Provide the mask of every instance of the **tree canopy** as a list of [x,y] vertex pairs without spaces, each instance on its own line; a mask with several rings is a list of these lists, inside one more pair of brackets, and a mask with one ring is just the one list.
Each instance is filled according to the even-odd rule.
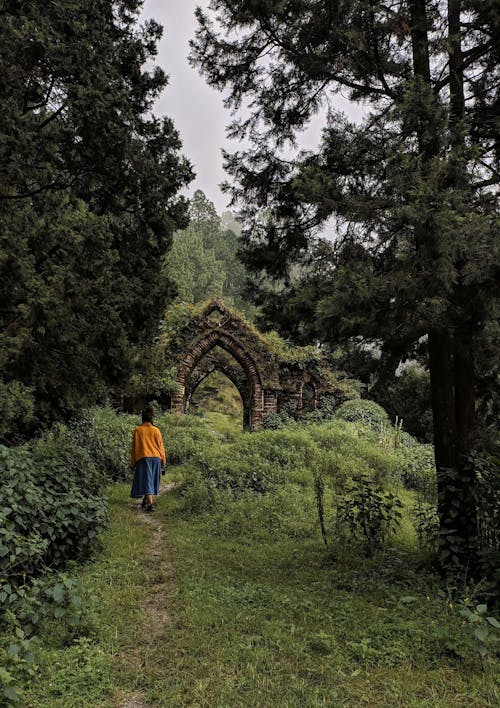
[[[474,474],[466,460],[475,443],[475,370],[485,337],[499,340],[495,323],[498,312],[498,165],[498,11],[494,0],[402,0],[385,4],[374,0],[259,0],[249,3],[213,0],[210,13],[198,9],[198,30],[191,57],[212,85],[226,92],[226,104],[242,114],[229,128],[230,135],[248,139],[250,148],[226,157],[227,168],[236,180],[232,198],[241,204],[246,225],[247,263],[257,273],[256,296],[266,305],[269,318],[280,320],[299,336],[305,331],[329,343],[359,335],[379,341],[381,348],[403,359],[422,339],[428,343],[435,447],[440,489],[440,513],[443,530],[443,557],[460,559],[459,543],[447,544],[446,539],[471,539],[476,531],[471,493]],[[325,121],[321,142],[316,151],[300,151],[296,140],[313,115],[321,111]],[[340,92],[363,108],[363,117],[353,122],[335,108],[335,96]],[[334,245],[316,243],[320,231],[331,233]],[[265,276],[260,285],[258,275],[274,277],[272,289]]]
[[153,102],[168,82],[164,71],[151,65],[162,30],[154,20],[138,25],[141,0],[57,0],[53,2],[5,0],[0,11],[0,266],[1,270],[0,317],[1,335],[0,360],[5,396],[13,392],[9,382],[19,381],[26,396],[34,396],[39,419],[70,414],[89,400],[94,401],[129,374],[134,346],[152,337],[172,291],[172,285],[159,277],[163,256],[170,246],[173,231],[186,225],[186,201],[178,192],[193,177],[189,163],[180,154],[181,143],[170,118],[158,119],[152,114]]
[[[165,258],[165,273],[168,279],[173,281],[177,289],[177,299],[182,302],[196,304],[215,297],[223,298],[226,303],[239,309],[251,318],[255,313],[255,309],[245,296],[245,289],[248,273],[238,254],[241,244],[239,223],[227,212],[224,219],[218,215],[214,206],[201,190],[197,190],[191,199],[189,211],[190,222],[186,229],[176,232],[171,250]],[[224,220],[228,223],[229,227],[225,225]]]

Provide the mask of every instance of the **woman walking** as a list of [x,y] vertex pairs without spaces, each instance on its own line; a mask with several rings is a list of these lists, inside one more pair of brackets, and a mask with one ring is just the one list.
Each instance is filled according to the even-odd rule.
[[134,469],[134,477],[130,497],[135,498],[143,497],[142,505],[146,512],[150,513],[154,511],[153,498],[159,491],[162,466],[166,464],[166,459],[161,431],[153,425],[154,411],[152,407],[147,407],[142,412],[142,424],[134,430],[131,455],[131,465]]

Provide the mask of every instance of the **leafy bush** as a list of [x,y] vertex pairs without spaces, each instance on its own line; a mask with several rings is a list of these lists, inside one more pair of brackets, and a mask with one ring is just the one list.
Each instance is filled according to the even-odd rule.
[[[234,441],[221,446],[219,442],[213,438],[199,448],[193,456],[188,466],[181,492],[184,510],[193,513],[211,511],[225,499],[225,504],[230,499],[234,500],[249,492],[263,495],[271,492],[275,495],[288,482],[292,481],[300,485],[308,484],[312,485],[312,475],[310,469],[311,458],[316,454],[316,446],[305,431],[291,429],[280,431],[264,431],[250,435],[242,433]],[[230,497],[225,496],[229,492]]]
[[0,409],[2,412],[0,419],[0,442],[11,443],[16,439],[16,436],[23,434],[29,429],[34,419],[34,396],[33,389],[24,385],[18,381],[13,381],[5,383],[0,379]]
[[177,416],[170,413],[166,413],[155,420],[155,424],[160,428],[163,436],[168,464],[181,464],[191,460],[216,441],[216,437],[202,420],[194,416]]
[[133,428],[140,422],[136,416],[118,414],[110,408],[103,408],[95,407],[86,411],[76,420],[72,422],[70,428],[74,443],[87,451],[96,467],[111,481],[122,481],[129,476],[130,453]]
[[406,447],[402,446],[398,451],[398,455],[400,462],[400,470],[401,480],[405,487],[422,493],[429,499],[436,500],[436,484],[437,482],[433,447],[430,445],[417,445]]
[[336,517],[337,529],[341,534],[346,532],[354,539],[361,539],[365,544],[370,555],[382,545],[386,538],[397,529],[400,524],[402,503],[392,492],[386,492],[368,475],[361,473],[345,486],[342,494],[336,497]]
[[235,454],[234,446],[231,444],[223,448],[213,446],[200,453],[195,459],[201,473],[206,482],[218,489],[230,489],[234,494],[245,490],[250,490],[261,493],[265,493],[278,484],[283,483],[284,479],[283,470],[274,464],[262,459],[258,450],[248,450],[246,455],[240,457]]
[[320,407],[308,412],[302,416],[301,420],[305,422],[321,422],[333,419],[339,406],[339,405],[336,399],[333,395],[324,395],[321,399],[321,403]]
[[482,451],[477,451],[471,456],[469,461],[475,472],[474,497],[478,515],[477,534],[478,562],[481,573],[500,587],[500,460],[495,456]]
[[327,466],[326,476],[332,478],[351,478],[363,469],[371,474],[381,484],[391,481],[399,480],[399,472],[400,466],[398,454],[392,449],[387,449],[382,446],[377,435],[368,428],[354,426],[347,422],[340,420],[334,420],[327,423],[308,426],[309,435],[318,445],[319,449],[329,453],[323,458],[323,465]]
[[338,409],[335,417],[350,422],[355,422],[364,424],[377,431],[383,426],[390,424],[388,416],[386,412],[383,408],[373,401],[359,399],[361,400],[349,400],[342,404]]
[[271,411],[266,413],[265,413],[262,419],[262,429],[267,430],[277,430],[283,428],[290,420],[289,416],[284,416],[278,412]]
[[272,466],[288,481],[297,481],[302,480],[304,470],[310,469],[312,459],[318,450],[317,446],[308,433],[308,429],[297,427],[292,427],[274,431],[262,431],[257,434],[241,436],[232,446],[232,454],[238,459],[255,459],[255,464],[259,465],[259,460]]
[[[27,583],[48,568],[63,568],[69,560],[88,556],[94,547],[99,533],[104,528],[106,519],[106,505],[100,496],[99,476],[89,456],[70,443],[67,435],[60,430],[52,437],[35,445],[10,449],[0,446],[0,477],[2,492],[0,511],[0,607],[4,610],[15,606],[25,594]],[[63,439],[64,446],[57,455],[58,445]]]
[[290,402],[286,402],[280,409],[279,411],[271,411],[264,414],[262,421],[262,430],[276,430],[281,429],[288,425],[292,424],[295,420],[295,406]]

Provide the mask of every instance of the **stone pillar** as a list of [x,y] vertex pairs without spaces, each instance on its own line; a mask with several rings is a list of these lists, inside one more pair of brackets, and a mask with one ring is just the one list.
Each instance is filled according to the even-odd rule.
[[180,381],[175,381],[178,385],[178,391],[173,394],[171,400],[171,412],[177,415],[184,414],[185,412],[185,387],[184,383]]

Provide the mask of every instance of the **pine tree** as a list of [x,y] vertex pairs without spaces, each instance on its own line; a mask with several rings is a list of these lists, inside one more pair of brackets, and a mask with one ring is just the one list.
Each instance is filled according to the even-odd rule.
[[160,277],[162,258],[170,246],[173,231],[186,225],[186,201],[177,193],[192,177],[190,165],[180,154],[180,141],[170,119],[156,119],[151,112],[155,99],[168,81],[160,68],[144,68],[155,55],[161,27],[152,20],[141,27],[137,23],[141,0],[64,0],[24,2],[5,0],[0,9],[0,368],[4,382],[18,381],[35,395],[38,419],[49,420],[58,415],[69,415],[88,402],[102,398],[111,387],[124,381],[131,370],[133,347],[153,337],[173,288]]
[[[247,226],[247,262],[258,274],[274,277],[279,287],[257,295],[291,324],[292,331],[315,331],[327,342],[358,335],[381,341],[383,348],[402,356],[424,338],[428,345],[443,562],[469,562],[474,555],[476,512],[473,500],[474,472],[467,460],[475,443],[475,368],[479,341],[499,311],[494,289],[498,274],[498,213],[495,189],[499,179],[498,90],[499,18],[495,0],[402,0],[384,4],[375,0],[260,0],[250,3],[216,0],[211,4],[216,23],[198,9],[199,26],[191,57],[213,86],[227,91],[227,104],[233,108],[250,107],[230,128],[230,135],[248,138],[251,148],[227,157],[227,168],[236,179],[233,198],[240,201]],[[326,118],[319,150],[291,154],[300,131],[319,110]],[[315,232],[330,228],[333,220],[336,243],[333,256],[317,260],[310,254]],[[333,108],[338,91],[363,107],[363,119],[354,123]],[[310,272],[294,280],[293,263]]]

